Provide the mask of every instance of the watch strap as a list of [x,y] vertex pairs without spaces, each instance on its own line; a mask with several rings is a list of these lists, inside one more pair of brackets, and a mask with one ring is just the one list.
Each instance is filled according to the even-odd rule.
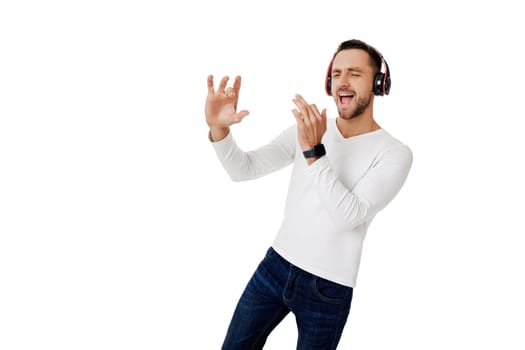
[[313,149],[306,151],[303,152],[304,157],[307,158],[311,158],[315,157],[319,158],[325,155],[327,153],[323,144],[316,144]]

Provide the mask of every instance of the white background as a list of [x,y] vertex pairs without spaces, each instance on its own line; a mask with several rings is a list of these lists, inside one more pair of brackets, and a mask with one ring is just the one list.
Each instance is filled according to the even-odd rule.
[[[297,92],[335,117],[333,102],[322,89],[328,62],[340,41],[358,37],[380,49],[392,71],[392,94],[376,99],[375,116],[382,126],[412,148],[415,163],[403,190],[370,226],[350,316],[339,349],[524,349],[525,310],[524,251],[523,123],[524,60],[522,12],[515,1],[413,1],[256,1],[2,1],[0,8],[0,349],[219,349],[239,294],[278,230],[282,216],[290,168],[252,182],[233,183],[223,171],[209,143],[203,114],[207,74],[243,76],[239,108],[250,110],[250,116],[232,129],[240,146],[247,150],[264,144],[294,122],[292,98]],[[296,331],[292,314],[268,338],[267,349],[295,349]]]

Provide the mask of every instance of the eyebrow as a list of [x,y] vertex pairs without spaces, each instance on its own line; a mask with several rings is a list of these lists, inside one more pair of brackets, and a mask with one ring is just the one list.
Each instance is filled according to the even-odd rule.
[[337,68],[332,69],[332,72],[340,72],[344,70],[359,72],[363,72],[363,69],[362,69],[358,67],[351,67],[343,69]]

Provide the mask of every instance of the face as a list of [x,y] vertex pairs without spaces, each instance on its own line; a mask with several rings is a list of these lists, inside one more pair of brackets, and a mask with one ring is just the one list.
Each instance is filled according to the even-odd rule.
[[336,55],[332,65],[332,92],[340,117],[344,119],[351,119],[360,116],[369,108],[373,95],[372,89],[373,73],[373,69],[370,63],[370,57],[366,51],[359,49],[348,49],[340,52]]

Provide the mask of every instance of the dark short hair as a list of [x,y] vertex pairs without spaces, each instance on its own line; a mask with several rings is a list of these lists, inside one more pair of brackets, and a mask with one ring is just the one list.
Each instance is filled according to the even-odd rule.
[[353,39],[342,42],[337,49],[332,58],[332,62],[334,60],[338,53],[344,50],[353,49],[360,49],[368,53],[370,58],[370,63],[375,72],[380,71],[382,63],[382,59],[378,51],[374,48],[368,44],[360,40],[356,39]]

